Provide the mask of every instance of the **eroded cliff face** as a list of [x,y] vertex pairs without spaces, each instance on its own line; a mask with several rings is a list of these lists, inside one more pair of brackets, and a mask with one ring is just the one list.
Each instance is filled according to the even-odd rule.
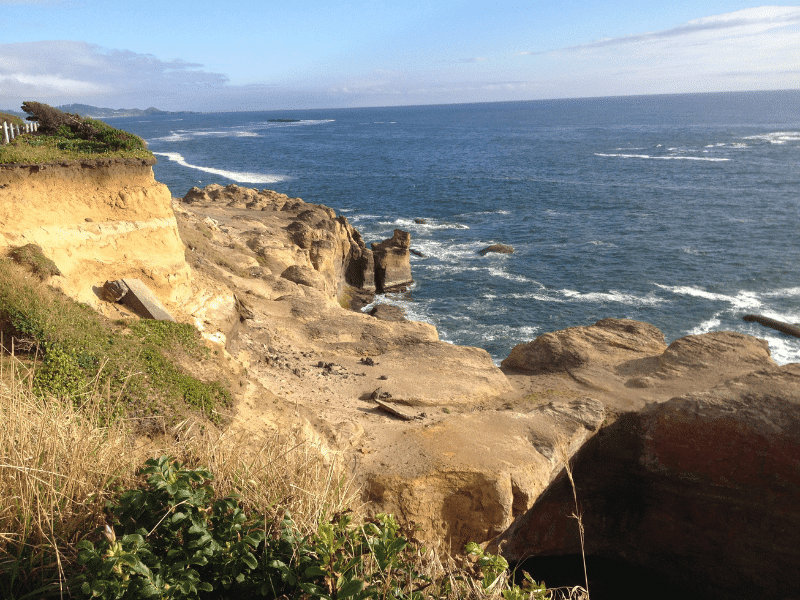
[[41,165],[0,165],[0,249],[34,243],[44,248],[48,257],[53,259],[63,275],[50,281],[73,298],[96,307],[101,303],[97,292],[106,279],[139,278],[166,302],[183,302],[190,294],[190,269],[184,258],[184,246],[179,236],[168,187],[154,180],[151,162],[135,159],[121,160],[117,159],[65,164]]

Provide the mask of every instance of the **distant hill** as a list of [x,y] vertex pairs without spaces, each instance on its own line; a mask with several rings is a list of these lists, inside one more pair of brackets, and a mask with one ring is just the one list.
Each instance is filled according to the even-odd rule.
[[[119,117],[144,116],[158,114],[199,114],[191,111],[163,111],[153,107],[145,109],[118,109],[104,108],[81,104],[70,104],[55,107],[64,112],[72,113],[76,113],[84,117],[100,118]],[[0,112],[17,116],[23,119],[29,117],[26,113],[15,110],[4,110]]]
[[182,111],[176,112],[160,110],[154,107],[150,107],[146,109],[118,109],[104,108],[81,104],[70,104],[55,107],[64,112],[76,113],[82,116],[103,118],[114,117],[144,116],[158,114],[185,114],[191,111]]

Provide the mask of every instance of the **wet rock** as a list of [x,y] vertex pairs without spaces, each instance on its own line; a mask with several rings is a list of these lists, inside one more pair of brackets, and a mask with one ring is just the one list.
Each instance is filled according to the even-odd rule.
[[371,309],[368,313],[372,316],[385,321],[401,321],[406,320],[406,314],[404,309],[398,306],[386,304],[378,304]]
[[488,253],[493,253],[510,254],[514,253],[514,248],[508,245],[502,244],[493,244],[479,251],[480,256],[484,256]]

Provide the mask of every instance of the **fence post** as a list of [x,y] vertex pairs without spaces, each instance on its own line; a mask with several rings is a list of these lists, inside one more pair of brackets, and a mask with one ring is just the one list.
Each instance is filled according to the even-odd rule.
[[8,124],[4,120],[3,125],[3,142],[4,144],[8,144],[10,142],[8,130]]

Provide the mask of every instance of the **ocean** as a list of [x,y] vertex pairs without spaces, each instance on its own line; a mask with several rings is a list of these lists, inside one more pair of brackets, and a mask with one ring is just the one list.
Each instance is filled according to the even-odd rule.
[[[548,332],[612,317],[643,320],[660,327],[669,342],[682,336],[720,330],[738,331],[766,339],[777,363],[800,362],[800,340],[742,320],[749,312],[792,323],[800,323],[800,241],[798,234],[800,197],[800,90],[602,98],[428,106],[163,115],[109,119],[109,123],[142,136],[156,155],[155,176],[180,198],[192,187],[218,183],[270,189],[332,207],[351,221],[367,242],[384,240],[398,227],[412,233],[412,248],[424,255],[411,257],[415,286],[406,294],[378,297],[377,301],[404,306],[410,318],[434,323],[444,341],[485,348],[498,364],[514,346]],[[480,255],[478,251],[494,242],[511,245],[515,253]]]

